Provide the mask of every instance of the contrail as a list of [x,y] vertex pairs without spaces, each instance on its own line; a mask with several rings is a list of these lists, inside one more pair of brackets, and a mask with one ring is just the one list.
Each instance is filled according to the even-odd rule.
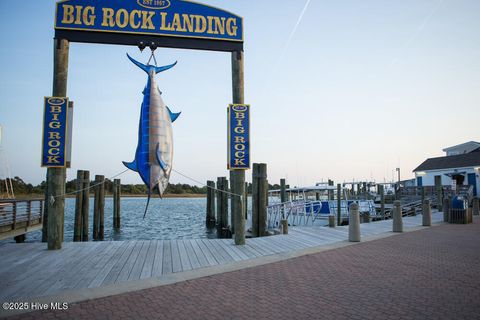
[[391,61],[387,68],[388,69],[398,63],[400,54],[409,47],[410,47],[411,43],[418,37],[425,28],[426,26],[430,21],[433,16],[438,10],[442,4],[443,4],[444,0],[440,0],[437,4],[432,10],[429,15],[427,15],[423,22],[420,25],[417,29],[412,35],[404,44],[399,50],[399,52],[395,58]]
[[288,39],[278,60],[275,66],[274,70],[276,70],[278,66],[283,59],[286,53],[301,22],[311,1],[312,0],[307,0],[301,13],[295,25],[290,34]]
[[[270,73],[269,72],[271,79],[275,75],[280,64],[284,58],[288,49],[301,22],[311,1],[312,0],[307,0],[300,15],[299,16],[296,23],[289,36],[287,41],[284,46],[282,52],[279,57]],[[261,92],[259,96],[259,97],[263,97],[266,87],[270,82],[271,81],[266,81],[266,85]]]

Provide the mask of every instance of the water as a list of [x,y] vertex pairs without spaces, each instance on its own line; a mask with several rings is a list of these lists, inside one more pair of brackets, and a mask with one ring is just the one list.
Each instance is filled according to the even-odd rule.
[[[113,230],[113,198],[105,198],[104,238],[106,241],[131,240],[183,239],[215,238],[215,230],[208,230],[205,225],[206,207],[206,198],[167,198],[163,199],[153,198],[151,199],[146,217],[143,219],[147,198],[121,198],[121,230],[117,232]],[[68,197],[65,201],[65,232],[64,241],[69,242],[73,240],[73,230],[75,210],[75,199]],[[90,198],[89,206],[90,210],[89,223],[89,240],[92,240],[93,214],[94,199]],[[41,230],[27,234],[26,242],[37,242],[41,241]],[[13,239],[9,239],[8,242],[13,242]]]

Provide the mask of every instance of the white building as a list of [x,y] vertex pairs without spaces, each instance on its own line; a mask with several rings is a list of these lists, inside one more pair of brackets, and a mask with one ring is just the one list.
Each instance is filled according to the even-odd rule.
[[480,143],[473,141],[443,149],[448,156],[427,159],[414,170],[417,186],[434,186],[437,180],[444,186],[449,186],[454,183],[457,185],[474,185],[474,196],[479,196],[480,186]]

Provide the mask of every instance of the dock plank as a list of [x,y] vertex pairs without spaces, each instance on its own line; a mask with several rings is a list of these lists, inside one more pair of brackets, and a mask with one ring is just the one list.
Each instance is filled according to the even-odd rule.
[[116,261],[111,270],[110,270],[102,283],[102,286],[109,285],[115,283],[126,262],[129,258],[132,253],[136,243],[136,241],[128,241],[127,243],[127,247],[121,256]]
[[164,274],[168,274],[173,272],[172,255],[171,241],[169,240],[164,240],[163,245],[163,262],[162,273]]
[[116,283],[124,282],[128,280],[137,259],[144,244],[144,241],[136,241],[135,245],[130,255],[123,266],[123,267],[117,278],[115,282]]
[[201,265],[194,250],[190,240],[183,240],[182,242],[184,243],[186,251],[190,261],[192,269],[197,269],[201,267]]
[[157,241],[149,241],[150,245],[146,256],[145,261],[143,268],[141,272],[140,279],[144,279],[152,277],[154,262],[157,246]]
[[142,247],[137,258],[129,275],[128,280],[136,280],[140,279],[141,274],[145,263],[146,261],[147,253],[151,244],[151,241],[143,241]]
[[202,239],[197,239],[195,240],[199,247],[202,251],[210,266],[218,265],[219,263],[219,262],[214,256],[208,247],[207,247]]
[[182,271],[185,271],[192,270],[192,266],[187,252],[185,247],[184,240],[178,240],[177,242],[180,258],[182,269]]
[[92,280],[86,287],[91,288],[100,287],[114,267],[128,249],[130,244],[128,241],[122,241],[122,242],[118,251],[112,256],[108,262],[104,264],[102,268],[95,276]]
[[157,244],[156,249],[154,263],[153,261],[152,277],[158,277],[162,275],[163,264],[163,260],[164,252],[163,254],[164,246],[164,241],[162,240],[157,240],[156,242]]
[[173,273],[180,272],[182,271],[182,267],[180,253],[178,247],[178,241],[176,240],[170,240],[171,244],[172,262],[172,271]]
[[208,261],[200,247],[195,239],[192,239],[189,241],[195,253],[200,265],[200,267],[206,267],[210,265]]

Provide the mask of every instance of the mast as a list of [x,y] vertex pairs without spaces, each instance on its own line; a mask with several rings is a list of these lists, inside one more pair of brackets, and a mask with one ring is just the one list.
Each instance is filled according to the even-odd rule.
[[[0,124],[0,154],[1,168],[3,172],[6,194],[6,198],[14,199],[15,197],[13,189],[13,185],[8,164],[3,147],[2,142],[3,132],[3,128]],[[1,191],[1,185],[0,187],[0,198],[3,198],[3,195]]]

